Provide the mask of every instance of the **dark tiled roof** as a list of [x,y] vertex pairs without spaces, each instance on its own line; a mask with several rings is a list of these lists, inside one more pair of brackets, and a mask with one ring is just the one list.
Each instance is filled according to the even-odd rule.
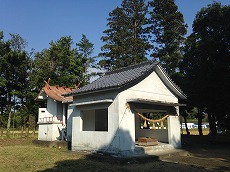
[[105,73],[106,74],[93,82],[77,90],[75,90],[69,93],[65,94],[65,96],[70,96],[75,94],[88,93],[92,92],[108,90],[113,89],[117,89],[127,85],[141,78],[143,78],[147,76],[154,70],[154,67],[159,63],[155,61],[149,61],[123,68],[109,72]]

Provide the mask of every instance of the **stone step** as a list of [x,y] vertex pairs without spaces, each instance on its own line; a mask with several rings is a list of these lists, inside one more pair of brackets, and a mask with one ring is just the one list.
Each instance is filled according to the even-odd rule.
[[[186,151],[181,149],[172,149],[174,150],[158,151],[151,151],[151,153],[147,154],[145,154],[141,151],[142,153],[143,154],[138,154],[138,152],[133,152],[135,153],[130,156],[121,156],[123,157],[118,156],[114,156],[103,154],[95,153],[91,153],[89,154],[89,158],[91,158],[105,162],[115,163],[122,164],[126,164],[132,162],[142,162],[140,163],[150,162],[155,160],[159,160],[168,162],[166,158],[169,156],[175,156],[173,155],[180,156],[187,156],[190,154]],[[140,147],[138,147],[137,151],[138,150],[141,150]]]
[[173,150],[175,148],[172,145],[164,143],[159,142],[158,145],[152,146],[142,146],[136,145],[135,150],[135,154],[153,154],[154,152],[165,151],[169,150]]

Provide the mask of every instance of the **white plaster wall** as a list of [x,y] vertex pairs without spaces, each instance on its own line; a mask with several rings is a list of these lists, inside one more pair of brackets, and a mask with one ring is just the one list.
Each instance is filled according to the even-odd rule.
[[51,130],[53,130],[52,135],[52,139],[55,140],[61,140],[62,138],[61,139],[62,133],[62,131],[64,128],[62,124],[52,124],[53,129]]
[[66,125],[67,125],[67,113],[68,109],[67,108],[68,104],[63,104],[62,115],[63,113],[63,124]]
[[51,115],[47,110],[47,108],[39,108],[38,116],[38,120],[41,118],[48,117],[52,117],[52,113]]
[[72,150],[95,150],[99,149],[108,144],[109,144],[108,136],[108,132],[104,131],[82,131],[82,127],[83,122],[79,110],[76,110],[77,114],[77,117],[73,117],[73,122],[72,142]]
[[169,116],[168,119],[168,125],[169,127],[168,132],[168,136],[169,144],[170,144],[175,148],[181,148],[181,140],[180,127],[179,127],[180,125],[179,116]]
[[[108,103],[96,104],[89,106],[77,106],[74,110],[75,115],[76,113],[76,117],[73,118],[73,122],[72,143],[72,150],[95,150],[111,152],[117,152],[119,149],[119,143],[117,127],[118,127],[118,117],[119,119],[118,110],[118,102],[117,98],[115,98],[113,103],[112,104]],[[82,128],[83,120],[82,122],[81,110],[104,109],[108,107],[108,131],[83,131]],[[102,98],[101,96],[100,99]]]
[[127,109],[125,105],[126,101],[123,97],[117,96],[114,100],[108,107],[108,132],[102,131],[82,131],[82,127],[83,123],[81,114],[81,110],[88,109],[98,109],[107,108],[106,104],[97,104],[86,106],[78,106],[74,109],[77,116],[73,118],[72,146],[72,150],[99,150],[109,152],[117,152],[115,153],[126,151],[133,151],[135,147],[135,132],[129,132],[135,130],[135,125],[134,121],[135,121],[134,115]]
[[47,108],[39,108],[38,118],[50,117],[57,116],[58,119],[62,121],[63,119],[63,104],[61,102],[57,102],[52,99],[49,97],[48,96],[47,103]]
[[39,125],[38,140],[51,141],[53,141],[61,139],[60,136],[61,136],[59,130],[59,129],[62,130],[63,126],[62,128],[62,124],[41,124]]
[[[165,142],[169,142],[168,133],[167,134],[168,131],[163,129],[154,131],[144,130],[135,129],[135,123],[136,125],[135,118],[135,114],[132,113],[126,106],[127,99],[138,99],[136,98],[153,100],[167,102],[172,102],[176,103],[178,102],[178,98],[166,87],[162,81],[155,72],[152,72],[151,74],[139,83],[123,91],[118,94],[119,100],[119,129],[120,131],[125,133],[124,136],[120,135],[119,139],[122,144],[118,143],[120,144],[120,150],[127,151],[133,151],[135,147],[135,141],[136,137],[143,136],[152,136],[156,137],[161,141]],[[179,128],[179,125],[176,126]]]
[[139,98],[153,100],[167,102],[172,102],[176,103],[178,102],[178,98],[166,87],[162,81],[155,72],[152,72],[151,74],[139,83],[130,88],[129,88],[126,90],[124,92],[126,99]]
[[94,101],[100,100],[111,99],[115,99],[117,94],[116,92],[112,91],[108,91],[106,92],[102,92],[104,93],[98,92],[100,93],[95,93],[91,94],[83,95],[74,96],[73,99],[73,104],[81,102],[81,103],[85,102]]
[[[63,120],[63,115],[64,115],[63,111],[63,107],[64,105],[60,102],[58,102],[49,97],[48,96],[47,103],[47,108],[39,108],[39,118],[48,117],[49,117],[58,116],[56,117],[60,120]],[[41,111],[45,111],[45,113],[43,112]]]
[[119,93],[118,98],[119,96],[119,108],[118,106],[119,112],[119,132],[118,136],[119,144],[119,149],[122,151],[134,151],[135,147],[135,117],[134,115],[129,109],[126,105],[126,96],[125,92],[121,92],[123,93]]
[[76,114],[74,111],[75,106],[68,106],[67,113],[67,122],[66,126],[67,130],[67,140],[70,141],[72,140],[72,120],[74,116],[75,118]]
[[[62,124],[60,122],[56,121],[53,122],[55,123],[39,123],[38,136],[38,140],[43,140],[50,141],[59,140],[61,136],[62,129],[64,128]],[[63,110],[62,103],[54,101],[54,100],[49,97],[48,96],[47,103],[47,108],[39,108],[39,113],[38,122],[47,122],[45,118],[44,120],[46,121],[40,121],[40,118],[49,117],[54,117],[54,116],[58,117],[59,120],[63,120]]]
[[50,136],[49,135],[49,130],[50,130],[47,125],[39,125],[38,128],[38,140],[42,140],[47,141],[47,140]]
[[[41,122],[41,123],[39,123],[38,136],[38,140],[42,140],[51,141],[62,139],[61,136],[62,130],[66,127],[62,125],[61,122],[55,121],[54,120],[53,123],[42,123],[43,122],[51,122],[53,121],[46,121],[46,119],[42,120],[39,119],[41,118],[48,117],[52,117],[56,116],[58,120],[62,120],[61,121],[64,119],[63,116],[65,114],[65,110],[64,105],[60,102],[58,102],[49,97],[47,99],[47,108],[39,108],[38,122]],[[70,125],[71,127],[70,126],[69,130],[72,130],[72,125]]]

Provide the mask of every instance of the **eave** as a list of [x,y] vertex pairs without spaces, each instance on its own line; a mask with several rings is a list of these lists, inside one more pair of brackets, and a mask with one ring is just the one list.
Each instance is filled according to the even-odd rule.
[[186,104],[177,103],[171,102],[166,102],[153,100],[147,99],[135,98],[137,99],[128,99],[126,100],[128,104],[129,103],[134,103],[149,104],[153,105],[168,106],[174,107],[177,106],[186,106]]

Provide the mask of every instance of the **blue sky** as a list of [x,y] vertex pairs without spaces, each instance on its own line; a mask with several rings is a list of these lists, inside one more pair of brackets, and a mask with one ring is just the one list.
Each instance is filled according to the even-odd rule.
[[[85,34],[89,40],[93,43],[95,49],[94,54],[96,55],[100,52],[100,48],[103,44],[100,39],[106,27],[107,22],[106,19],[111,11],[121,4],[122,0],[51,0],[0,0],[0,31],[3,31],[5,36],[5,40],[9,38],[9,33],[17,33],[27,40],[28,44],[27,50],[34,48],[36,52],[38,52],[45,48],[49,48],[49,43],[53,40],[55,41],[62,36],[72,36],[74,43],[78,42],[81,38],[82,34]],[[189,32],[191,32],[191,26],[197,12],[202,8],[213,2],[212,0],[176,0],[179,10],[184,16],[185,22],[189,27]],[[230,5],[230,0],[221,0],[220,2],[224,5]]]

